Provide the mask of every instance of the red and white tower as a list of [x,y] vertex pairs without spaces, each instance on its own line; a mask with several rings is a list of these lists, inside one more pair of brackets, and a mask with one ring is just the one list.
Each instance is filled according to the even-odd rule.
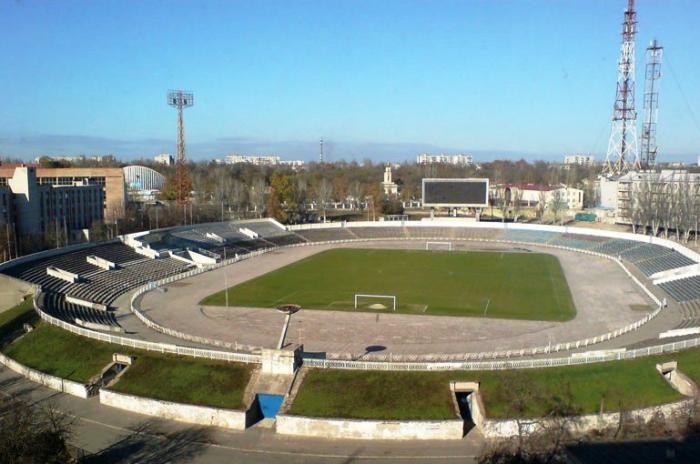
[[618,65],[617,89],[612,118],[612,127],[604,169],[604,173],[619,175],[631,169],[639,169],[640,165],[638,149],[636,128],[637,114],[635,107],[635,56],[636,12],[634,8],[634,0],[628,0],[628,6],[624,13],[621,50]]

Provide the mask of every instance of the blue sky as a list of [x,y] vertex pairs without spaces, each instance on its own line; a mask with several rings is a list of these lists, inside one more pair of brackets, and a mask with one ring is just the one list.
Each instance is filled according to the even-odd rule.
[[[476,153],[478,158],[515,157],[558,159],[566,152],[591,152],[604,157],[609,130],[624,0],[340,1],[57,1],[7,0],[0,3],[0,88],[4,97],[0,110],[0,154],[31,157],[41,153],[112,153],[125,158],[175,151],[175,111],[166,105],[165,94],[171,87],[193,90],[196,105],[185,113],[189,154],[195,159],[235,152],[277,152],[287,158],[314,159],[319,137],[327,139],[330,158],[410,159],[422,150]],[[638,105],[642,105],[643,50],[653,36],[661,41],[674,72],[665,63],[660,100],[659,143],[660,159],[694,159],[700,152],[700,61],[698,57],[700,2],[693,0],[639,0],[638,5]]]

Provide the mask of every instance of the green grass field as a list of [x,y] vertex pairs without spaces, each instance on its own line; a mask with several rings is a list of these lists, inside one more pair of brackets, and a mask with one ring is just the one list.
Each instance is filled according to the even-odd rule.
[[[607,412],[632,409],[671,402],[682,398],[661,377],[655,370],[655,364],[678,358],[679,353],[620,362],[542,369],[525,369],[514,371],[462,372],[401,372],[334,370],[311,370],[305,379],[289,413],[303,416],[393,420],[438,420],[456,417],[448,382],[454,380],[477,381],[481,383],[480,389],[488,417],[497,418],[513,417],[512,404],[513,384],[521,385],[538,399],[531,402],[523,413],[524,417],[541,417],[549,412],[548,407],[555,398],[564,398],[570,392],[573,405],[579,413],[595,413],[602,409]],[[688,356],[687,365],[700,359],[700,349],[680,354]]]
[[132,365],[112,388],[120,392],[169,401],[235,409],[243,408],[243,394],[251,375],[251,367],[245,364],[196,359],[141,351],[88,339],[47,324],[41,323],[31,332],[5,348],[5,354],[23,364],[49,374],[82,383],[86,383],[110,362],[114,352],[134,355],[136,359]]
[[[480,316],[515,319],[565,321],[574,318],[576,310],[562,268],[557,258],[549,254],[498,252],[441,252],[412,250],[334,249],[317,254],[236,286],[229,289],[229,304],[238,306],[273,307],[283,303],[299,304],[306,309],[354,310],[353,299],[355,293],[396,295],[398,303],[397,313],[460,316]],[[204,298],[202,305],[224,305],[225,291]],[[392,311],[390,300],[367,300],[357,310],[377,311],[369,308],[369,304],[382,303],[388,308],[382,311]]]

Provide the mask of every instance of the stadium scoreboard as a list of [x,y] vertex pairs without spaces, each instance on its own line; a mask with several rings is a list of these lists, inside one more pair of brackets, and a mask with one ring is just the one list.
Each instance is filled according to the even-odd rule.
[[427,207],[444,208],[483,208],[488,206],[489,188],[489,178],[452,178],[448,179],[434,178],[424,178],[422,181],[422,193],[423,205]]

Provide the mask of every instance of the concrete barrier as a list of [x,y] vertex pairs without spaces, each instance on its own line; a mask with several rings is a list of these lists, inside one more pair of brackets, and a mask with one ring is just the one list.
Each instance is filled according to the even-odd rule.
[[92,302],[71,296],[65,294],[64,298],[66,302],[74,304],[92,309],[103,311],[107,311],[108,309],[106,305],[100,303]]
[[278,434],[335,439],[371,439],[394,440],[444,440],[451,439],[458,440],[463,438],[464,421],[460,419],[437,421],[404,421],[343,419],[333,418],[318,418],[283,414],[276,417],[276,430]]
[[248,422],[247,417],[249,413],[245,411],[224,409],[171,402],[120,393],[104,388],[99,391],[100,404],[136,413],[193,424],[226,428],[241,431],[245,429]]
[[38,383],[46,387],[78,397],[85,399],[90,396],[88,387],[83,384],[47,374],[31,368],[20,363],[5,355],[0,352],[0,363],[11,370],[34,382]]
[[[620,422],[620,412],[609,413],[584,415],[567,418],[563,421],[550,418],[512,419],[502,420],[486,419],[477,427],[486,438],[499,439],[514,437],[519,435],[519,430],[526,435],[546,429],[547,427],[563,425],[572,435],[581,435],[604,429],[618,426]],[[684,399],[677,402],[625,412],[626,418],[633,421],[645,423],[658,416],[667,418],[686,413],[693,405],[693,399]]]

